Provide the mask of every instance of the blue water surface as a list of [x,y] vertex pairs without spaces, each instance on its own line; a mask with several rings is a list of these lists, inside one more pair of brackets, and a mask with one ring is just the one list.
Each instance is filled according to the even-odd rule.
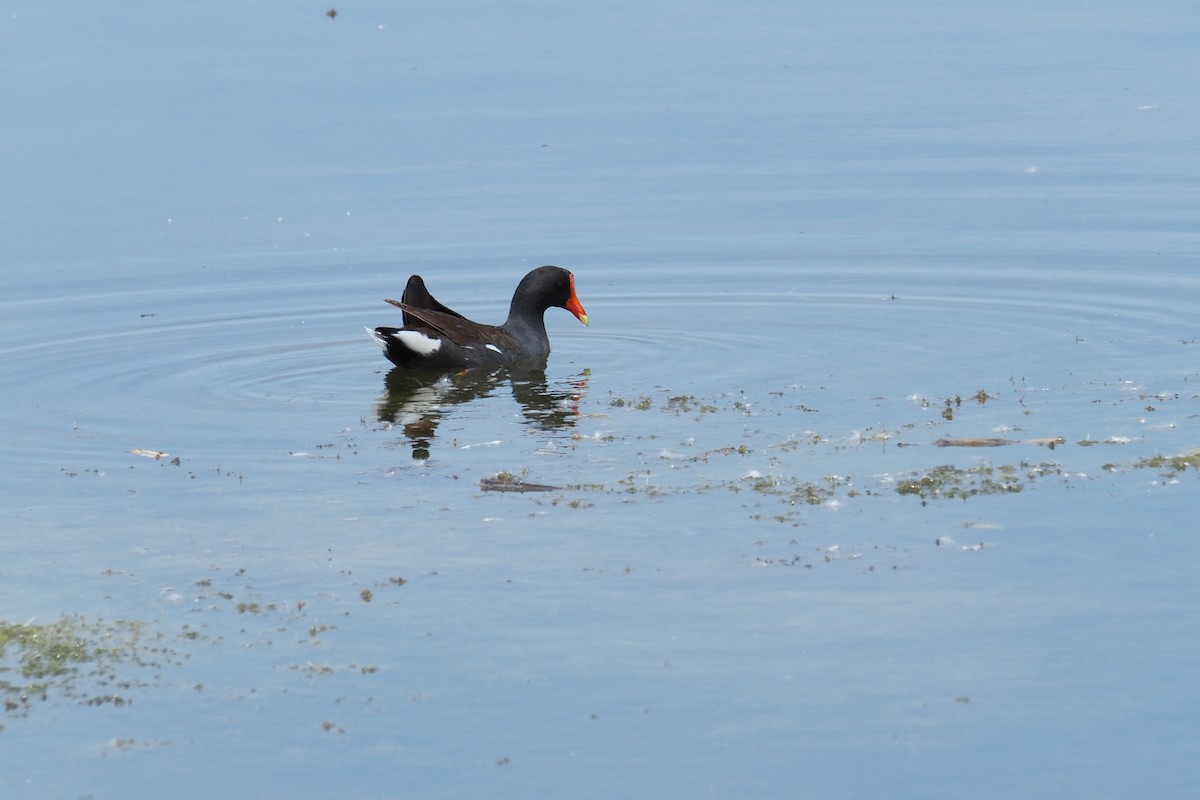
[[[528,2],[302,7],[295,4],[10,3],[0,19],[4,291],[0,299],[4,481],[0,483],[0,631],[74,629],[87,650],[40,686],[27,667],[57,642],[0,643],[0,795],[6,797],[846,797],[1191,797],[1200,775],[1196,558],[1200,176],[1200,12],[1185,2],[1059,4],[606,2],[577,6]],[[555,349],[542,372],[442,381],[401,393],[363,327],[396,322],[391,298],[418,272],[441,301],[478,320],[499,322],[519,276],[545,262],[572,268],[592,326],[552,308],[546,318]],[[482,480],[506,472],[553,492],[484,492]]]

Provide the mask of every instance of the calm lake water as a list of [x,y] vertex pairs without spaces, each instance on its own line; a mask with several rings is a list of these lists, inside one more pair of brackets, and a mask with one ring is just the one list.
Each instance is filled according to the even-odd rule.
[[[1200,459],[1200,87],[1200,12],[1191,4],[1004,4],[602,3],[581,7],[530,3],[318,6],[10,3],[0,21],[5,129],[0,165],[4,459],[0,548],[0,796],[33,798],[388,797],[1190,797],[1200,779],[1197,482]],[[554,350],[545,367],[409,384],[362,331],[400,318],[386,303],[418,272],[441,301],[477,320],[501,321],[518,278],[543,262],[572,268],[591,327],[554,308],[546,315]],[[554,490],[522,493],[483,490],[501,472]]]

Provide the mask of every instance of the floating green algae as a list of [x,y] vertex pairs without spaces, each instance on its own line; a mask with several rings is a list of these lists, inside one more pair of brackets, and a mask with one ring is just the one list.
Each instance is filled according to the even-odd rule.
[[1172,478],[1190,469],[1195,470],[1200,470],[1200,448],[1181,455],[1169,456],[1158,455],[1140,459],[1133,464],[1133,468],[1146,468],[1160,470],[1165,477]]
[[924,502],[934,498],[953,498],[966,499],[971,496],[1016,493],[1023,491],[1026,483],[1050,474],[1061,475],[1061,468],[1055,463],[1031,464],[1024,462],[1017,466],[1008,465],[996,466],[987,463],[968,467],[961,467],[954,465],[940,465],[898,481],[895,487],[898,494],[919,496]]
[[34,701],[47,699],[56,694],[90,705],[124,705],[131,701],[126,692],[131,688],[147,685],[150,681],[130,677],[128,667],[156,667],[154,659],[171,654],[156,643],[146,643],[145,625],[139,622],[95,622],[78,615],[65,615],[53,622],[44,624],[0,622],[0,690],[7,714],[20,716],[27,713]]

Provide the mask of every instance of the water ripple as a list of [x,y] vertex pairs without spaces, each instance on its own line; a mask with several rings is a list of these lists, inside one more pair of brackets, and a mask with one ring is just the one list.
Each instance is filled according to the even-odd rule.
[[[848,400],[949,385],[959,391],[1028,376],[1045,385],[1068,372],[1090,380],[1110,381],[1143,372],[1168,378],[1196,372],[1178,348],[1195,343],[1194,311],[1200,282],[1182,275],[1088,270],[1051,272],[1023,269],[925,267],[913,264],[820,270],[789,265],[749,268],[733,282],[722,265],[680,265],[633,281],[615,274],[607,288],[593,272],[586,303],[595,324],[584,330],[553,309],[546,315],[555,349],[549,367],[565,374],[589,369],[604,385],[722,391],[754,382],[835,385]],[[281,415],[298,405],[326,405],[344,417],[369,416],[389,367],[361,328],[393,319],[392,310],[374,301],[396,277],[366,270],[349,275],[316,270],[297,275],[247,273],[244,278],[193,284],[183,277],[80,288],[64,298],[26,288],[4,300],[7,377],[38,405],[29,432],[72,425],[123,433],[172,418],[219,436],[249,412]],[[473,289],[460,281],[453,304],[485,319],[500,315],[487,281]]]

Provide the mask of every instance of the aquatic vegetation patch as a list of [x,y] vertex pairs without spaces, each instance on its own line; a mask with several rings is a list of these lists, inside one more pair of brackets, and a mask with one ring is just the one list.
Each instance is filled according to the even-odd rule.
[[[611,408],[627,408],[646,411],[659,407],[661,411],[680,416],[694,414],[696,419],[719,411],[719,407],[715,402],[700,400],[695,395],[669,395],[657,402],[654,398],[648,395],[641,395],[635,398],[615,397],[608,403]],[[737,410],[742,411],[746,410],[746,405],[739,401],[732,405]]]
[[789,543],[792,554],[772,557],[756,556],[753,563],[755,567],[763,568],[776,567],[797,567],[810,570],[821,565],[833,565],[840,562],[844,566],[854,565],[860,572],[869,573],[906,569],[910,553],[905,549],[877,544],[863,543],[845,549],[839,544],[815,546],[810,553],[795,553],[795,546],[800,543],[794,539]]
[[1173,478],[1180,474],[1189,470],[1200,470],[1200,448],[1181,455],[1169,456],[1158,455],[1140,459],[1131,466],[1140,469],[1159,469],[1164,477]]
[[[482,494],[544,492],[550,496],[528,498],[528,502],[580,510],[603,508],[606,502],[630,503],[688,495],[723,494],[737,498],[731,507],[753,519],[799,525],[812,518],[811,507],[841,508],[852,499],[895,493],[916,496],[924,504],[933,499],[964,499],[982,495],[1018,495],[1047,476],[1057,476],[1055,483],[1066,486],[1090,475],[1136,468],[1158,469],[1171,478],[1189,469],[1200,469],[1196,453],[1103,464],[1062,451],[1128,443],[1144,437],[1069,435],[1075,419],[1050,415],[1061,413],[1052,395],[1032,395],[1021,380],[1011,379],[1013,391],[965,387],[966,391],[899,397],[877,396],[865,427],[835,416],[798,418],[816,410],[797,401],[818,390],[795,385],[756,392],[733,386],[726,391],[696,394],[681,392],[679,387],[630,388],[609,393],[591,413],[578,415],[567,435],[569,446],[544,448],[544,453],[568,456],[592,445],[602,450],[574,463],[554,484],[532,484],[528,469],[481,479]],[[975,461],[936,463],[957,451],[1021,452],[1008,464]],[[835,461],[838,468],[879,476],[853,485],[849,478],[821,478]],[[943,456],[914,462],[908,454],[911,447],[942,450]],[[1056,451],[1062,462],[1028,456],[1030,446]],[[1178,397],[1140,394],[1158,405]],[[1036,429],[1022,419],[1040,413]],[[912,404],[922,409],[914,417]]]
[[[186,588],[164,594],[161,610],[168,618],[176,607],[188,616],[174,625],[158,621],[116,621],[73,614],[45,623],[0,621],[0,700],[4,705],[0,733],[5,732],[4,717],[25,718],[40,704],[73,704],[91,707],[121,708],[131,705],[140,693],[183,684],[202,694],[213,680],[234,680],[234,695],[244,688],[239,682],[263,679],[263,673],[231,672],[201,673],[203,680],[195,681],[195,668],[213,670],[207,663],[214,648],[223,648],[231,658],[252,649],[272,648],[289,669],[308,678],[327,675],[372,676],[380,667],[353,657],[329,661],[329,655],[346,653],[344,645],[335,648],[334,633],[352,624],[351,619],[398,602],[395,591],[409,582],[407,578],[386,574],[365,580],[342,570],[333,591],[312,592],[306,598],[263,598],[251,589],[244,567],[229,574],[237,585],[218,586],[219,578],[205,576]],[[258,689],[251,684],[246,690],[251,695]],[[326,657],[319,661],[311,656],[319,653]],[[136,746],[159,746],[145,741]]]
[[779,497],[791,505],[822,505],[834,499],[839,489],[851,485],[851,478],[842,476],[826,476],[822,482],[805,481],[795,478],[782,478],[751,473],[739,481],[728,484],[728,488],[734,491],[748,489],[759,494]]
[[708,413],[714,413],[718,410],[717,406],[710,403],[705,403],[698,401],[694,396],[688,395],[678,395],[668,399],[664,410],[672,411],[678,415],[691,413],[694,411],[701,415]]
[[[922,396],[913,395],[908,398],[910,402],[924,409],[929,409],[937,405],[942,405],[941,417],[947,421],[953,421],[956,410],[961,408],[963,403],[963,397],[961,393],[951,397],[947,397],[939,403]],[[990,400],[995,399],[995,396],[990,394],[984,389],[980,389],[967,398],[975,401],[981,406],[985,405]]]
[[645,411],[653,408],[654,403],[652,398],[644,395],[635,399],[628,399],[619,397],[615,398],[610,402],[610,406],[614,408],[632,408]]
[[1024,490],[1026,482],[1051,474],[1060,476],[1062,472],[1060,465],[1052,463],[1031,464],[1023,462],[1018,466],[1006,465],[996,466],[986,463],[968,467],[961,467],[949,464],[937,466],[922,472],[914,472],[908,477],[896,482],[895,490],[898,494],[919,496],[923,502],[936,498],[953,498],[966,499],[973,496],[1018,493]]
[[132,702],[128,690],[153,683],[153,677],[137,677],[138,670],[156,668],[161,660],[174,660],[177,655],[157,640],[149,642],[144,623],[90,621],[79,615],[65,615],[53,622],[44,624],[0,622],[0,690],[7,715],[25,716],[35,701],[44,701],[57,694],[83,704],[122,706]]

